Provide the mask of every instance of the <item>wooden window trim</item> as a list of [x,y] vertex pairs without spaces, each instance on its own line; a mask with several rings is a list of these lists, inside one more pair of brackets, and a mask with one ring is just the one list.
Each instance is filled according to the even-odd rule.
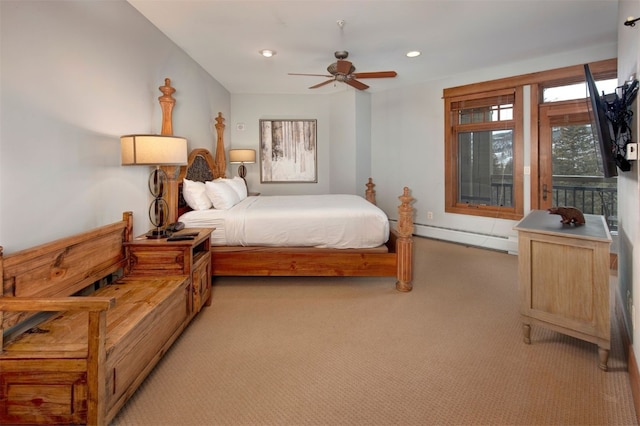
[[[459,96],[445,99],[445,212],[508,219],[519,219],[523,217],[524,210],[523,203],[523,179],[522,175],[523,159],[523,87],[513,87],[489,93],[485,92],[478,94]],[[513,195],[514,205],[510,207],[490,206],[462,203],[458,203],[458,187],[457,183],[458,169],[458,154],[457,133],[466,129],[481,130],[495,130],[502,123],[514,128],[513,143]],[[453,103],[462,102],[468,99],[472,105],[479,99],[503,96],[515,96],[513,104],[513,119],[505,122],[479,123],[454,125],[456,115],[452,110]]]
[[[538,199],[539,159],[539,109],[543,88],[560,86],[584,81],[584,66],[580,64],[572,66],[484,82],[444,89],[443,93],[445,113],[445,212],[517,220],[524,216],[524,129],[523,86],[530,86],[530,145],[531,208],[536,208]],[[496,92],[504,90],[517,90],[516,100],[519,104],[514,106],[514,120],[515,120],[513,153],[514,157],[514,208],[483,206],[464,207],[456,206],[457,194],[457,145],[452,139],[454,135],[451,110],[452,102],[458,101],[466,96],[476,98],[496,96]],[[617,74],[617,58],[613,58],[589,63],[590,70],[596,79],[616,78]]]

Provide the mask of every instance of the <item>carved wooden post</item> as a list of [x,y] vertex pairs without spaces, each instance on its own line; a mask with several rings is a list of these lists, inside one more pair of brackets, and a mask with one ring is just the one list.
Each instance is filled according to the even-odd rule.
[[217,132],[217,139],[215,155],[215,161],[218,171],[219,177],[226,177],[226,157],[225,152],[223,135],[225,127],[224,120],[220,111],[215,119],[216,123],[215,127]]
[[376,204],[376,200],[375,196],[376,192],[373,188],[375,185],[373,182],[371,177],[369,177],[368,182],[366,185],[367,189],[365,192],[365,199],[375,205]]
[[[133,239],[133,214],[131,211],[123,212],[123,220],[126,224],[124,231],[124,236],[123,240],[126,242],[131,242]],[[124,270],[125,274],[129,274],[131,269],[131,257],[129,252],[129,248],[127,245],[123,245],[123,250],[125,250],[125,253],[123,253],[126,259],[128,259],[125,265]]]
[[413,247],[412,234],[414,229],[413,220],[413,210],[411,203],[414,199],[410,196],[408,187],[404,187],[403,195],[399,197],[401,204],[398,208],[399,215],[397,228],[398,236],[396,244],[397,258],[397,276],[396,289],[399,291],[407,292],[412,290],[412,267]]
[[[175,103],[175,99],[171,96],[176,90],[171,86],[171,82],[169,78],[165,78],[165,85],[158,88],[164,94],[158,98],[160,103],[162,112],[162,124],[161,135],[173,136],[172,123],[172,113]],[[177,200],[178,196],[178,184],[177,180],[179,171],[179,166],[161,166],[162,170],[166,173],[168,179],[165,199],[169,200],[168,220],[170,224],[177,220],[177,209],[171,207],[172,200]]]
[[158,88],[164,94],[158,98],[161,106],[162,112],[162,124],[161,135],[173,135],[172,124],[172,111],[175,104],[175,100],[172,96],[173,93],[175,93],[175,89],[171,87],[171,83],[169,78],[165,78],[165,85]]

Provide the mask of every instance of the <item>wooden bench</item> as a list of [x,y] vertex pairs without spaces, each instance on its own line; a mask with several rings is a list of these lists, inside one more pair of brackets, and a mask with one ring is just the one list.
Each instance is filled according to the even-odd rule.
[[[132,240],[132,213],[125,212],[122,221],[5,256],[0,252],[0,267],[4,282],[0,290],[0,323],[2,327],[0,362],[0,424],[108,424],[184,329],[200,307],[194,307],[194,294],[191,274],[150,274],[137,272],[128,246]],[[208,251],[209,245],[208,234],[201,233],[207,237],[202,249]]]

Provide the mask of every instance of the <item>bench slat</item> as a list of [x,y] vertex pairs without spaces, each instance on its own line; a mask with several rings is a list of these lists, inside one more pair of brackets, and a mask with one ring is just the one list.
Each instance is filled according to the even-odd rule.
[[[115,300],[115,306],[107,312],[107,332],[106,349],[108,353],[110,347],[140,322],[142,318],[154,310],[159,302],[163,300],[186,280],[187,276],[170,276],[155,278],[131,278],[125,277],[94,292],[91,297],[82,297],[70,298],[74,303],[90,305],[89,299],[98,299],[103,304]],[[73,357],[87,353],[87,312],[74,311],[55,316],[33,328],[31,332],[24,333],[15,340],[6,345],[0,359],[19,357],[21,353],[28,353],[31,358],[40,356],[37,352],[42,352],[44,357],[49,357],[53,351],[66,357]],[[14,304],[12,300],[6,300],[7,304]],[[75,304],[69,303],[70,308]],[[43,306],[47,304],[45,299]]]

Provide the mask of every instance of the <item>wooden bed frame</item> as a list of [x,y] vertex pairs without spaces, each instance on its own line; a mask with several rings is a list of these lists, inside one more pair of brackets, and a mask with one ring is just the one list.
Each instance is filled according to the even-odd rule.
[[[211,246],[212,276],[393,276],[397,277],[396,290],[407,292],[412,289],[413,233],[413,209],[410,203],[414,200],[409,194],[409,189],[405,187],[403,193],[399,198],[401,203],[398,209],[399,216],[397,229],[392,229],[386,246],[370,249],[328,249],[297,247],[247,247]],[[190,210],[182,195],[182,182],[184,178],[202,182],[225,176],[218,172],[219,167],[209,151],[205,149],[195,149],[190,153],[187,166],[181,166],[176,181],[178,198],[169,201],[170,208],[174,209],[176,218]],[[371,178],[367,184],[366,199],[375,204],[374,185]]]
[[[392,229],[386,246],[370,249],[326,249],[299,247],[247,247],[211,246],[211,260],[212,276],[393,276],[397,278],[396,289],[405,292],[412,291],[412,279],[413,245],[412,237],[413,227],[413,209],[411,205],[413,198],[409,194],[409,190],[406,186],[400,198],[401,203],[398,209],[398,229]],[[215,159],[207,149],[195,149],[190,153],[187,166],[162,166],[168,177],[167,201],[169,206],[169,222],[175,222],[180,215],[186,213],[189,208],[182,195],[182,181],[186,178],[190,180],[203,182],[226,176],[226,159],[223,136],[225,127],[222,113],[218,113],[215,126],[217,133]],[[165,78],[165,85],[159,88],[164,95],[158,98],[162,108],[162,134],[172,135],[172,111],[175,100],[171,95],[176,91],[170,84],[170,78]],[[366,199],[375,204],[374,185],[370,177],[367,184]]]

